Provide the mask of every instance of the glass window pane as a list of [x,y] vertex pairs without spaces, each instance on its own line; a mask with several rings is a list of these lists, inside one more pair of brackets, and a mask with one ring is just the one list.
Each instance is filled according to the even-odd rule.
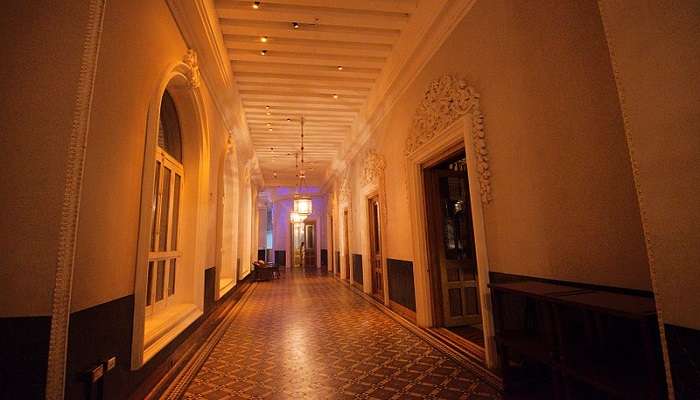
[[147,284],[146,305],[150,306],[152,302],[153,277],[154,275],[154,265],[153,261],[148,263],[147,276]]
[[164,297],[164,286],[165,270],[165,266],[166,260],[161,260],[157,262],[156,288],[156,301],[161,301]]
[[155,251],[156,232],[157,220],[156,216],[158,205],[158,191],[160,179],[161,161],[156,161],[153,198],[151,218],[152,217],[151,241],[150,250]]
[[167,153],[178,161],[182,162],[182,151],[179,120],[176,108],[173,100],[169,93],[166,91],[163,96],[161,104],[160,115],[159,138],[159,146],[164,149]]
[[168,213],[170,205],[170,190],[171,170],[164,166],[163,171],[162,200],[161,199],[162,204],[160,210],[160,227],[158,249],[160,251],[165,251],[168,237]]
[[169,274],[168,279],[168,294],[169,296],[174,294],[175,292],[175,285],[176,269],[176,265],[177,259],[172,259],[170,262]]
[[173,203],[173,213],[171,229],[171,243],[170,250],[177,250],[177,241],[179,217],[180,185],[181,187],[181,176],[175,172],[174,180]]

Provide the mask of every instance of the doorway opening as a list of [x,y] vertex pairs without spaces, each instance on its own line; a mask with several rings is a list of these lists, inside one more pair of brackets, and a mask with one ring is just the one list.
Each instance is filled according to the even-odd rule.
[[316,225],[315,221],[307,221],[299,223],[294,223],[290,224],[291,235],[292,261],[292,266],[296,268],[316,268],[316,240],[315,231]]
[[434,165],[423,170],[426,199],[426,206],[429,252],[430,278],[432,287],[435,324],[444,333],[465,344],[483,357],[484,349],[484,334],[482,324],[482,311],[480,302],[477,271],[476,248],[465,152],[463,148]]
[[368,199],[369,232],[370,244],[371,281],[372,285],[372,295],[383,303],[384,301],[384,278],[382,256],[380,216],[380,209],[378,195]]

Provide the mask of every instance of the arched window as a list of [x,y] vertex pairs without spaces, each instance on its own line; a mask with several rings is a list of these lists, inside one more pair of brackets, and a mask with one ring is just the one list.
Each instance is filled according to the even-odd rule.
[[176,108],[170,95],[166,90],[161,101],[158,137],[158,143],[156,147],[155,164],[154,189],[152,205],[152,222],[147,274],[146,307],[148,313],[152,313],[164,308],[170,303],[176,292],[177,267],[182,255],[178,240],[180,220],[183,179],[182,150],[179,121]]

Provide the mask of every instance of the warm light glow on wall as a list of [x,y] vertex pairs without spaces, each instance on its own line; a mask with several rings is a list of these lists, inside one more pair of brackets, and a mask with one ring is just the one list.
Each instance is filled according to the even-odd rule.
[[294,201],[294,212],[300,214],[307,216],[312,213],[312,201],[310,197],[300,196],[295,196]]

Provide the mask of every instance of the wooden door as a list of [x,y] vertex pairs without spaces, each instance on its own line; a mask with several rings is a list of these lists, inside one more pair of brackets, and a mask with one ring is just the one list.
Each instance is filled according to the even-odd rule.
[[377,197],[373,197],[368,200],[369,227],[371,270],[372,294],[384,301],[383,290],[383,276],[381,238],[380,213],[379,202]]
[[346,264],[345,274],[344,278],[348,280],[350,279],[350,266],[349,243],[349,230],[348,226],[349,222],[348,212],[346,209],[344,212],[344,240],[345,266]]
[[305,248],[304,261],[305,267],[316,268],[316,245],[315,226],[315,222],[310,223],[306,223],[304,229],[304,236]]
[[435,224],[432,247],[435,253],[434,259],[438,265],[442,298],[443,324],[447,327],[481,323],[480,308],[478,296],[476,255],[468,184],[466,171],[440,170],[430,170],[426,177],[428,184],[432,186],[429,191],[431,198],[431,215]]

